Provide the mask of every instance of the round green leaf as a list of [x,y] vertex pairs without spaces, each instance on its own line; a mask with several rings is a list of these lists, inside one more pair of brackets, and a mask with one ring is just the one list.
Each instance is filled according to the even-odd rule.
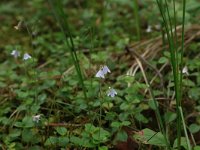
[[166,114],[165,112],[164,119],[165,117],[165,122],[168,123],[169,123],[175,120],[177,116],[176,113],[171,112],[167,112]]
[[196,124],[191,124],[189,127],[189,129],[191,133],[196,133],[200,130],[200,126]]
[[161,57],[158,61],[158,63],[163,64],[167,62],[169,60],[165,57]]
[[57,133],[63,136],[67,133],[67,129],[63,127],[56,127],[56,129]]

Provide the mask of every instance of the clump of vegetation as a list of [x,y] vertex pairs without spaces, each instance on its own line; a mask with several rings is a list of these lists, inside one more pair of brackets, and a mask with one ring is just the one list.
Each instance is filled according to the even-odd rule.
[[90,1],[54,0],[14,1],[2,2],[0,7],[2,27],[0,31],[3,36],[1,40],[0,70],[0,145],[1,149],[17,150],[26,149],[34,150],[51,149],[93,149],[106,150],[110,149],[127,150],[159,149],[176,150],[199,150],[200,120],[199,114],[200,110],[200,74],[199,51],[200,28],[199,23],[200,3],[196,0],[179,1],[171,0],[142,1],[132,0]]

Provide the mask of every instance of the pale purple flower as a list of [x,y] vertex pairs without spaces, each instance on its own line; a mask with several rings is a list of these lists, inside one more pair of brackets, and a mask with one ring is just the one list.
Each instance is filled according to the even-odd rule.
[[23,23],[22,19],[21,22],[20,20],[16,26],[13,27],[17,30],[19,30],[22,26],[22,21]]
[[147,34],[148,33],[152,32],[152,27],[149,25],[146,30]]
[[182,73],[188,75],[189,75],[188,69],[186,65],[182,70]]
[[37,116],[32,116],[32,118],[33,122],[34,122],[38,123],[40,120],[41,115],[35,115]]
[[23,57],[23,60],[27,60],[33,58],[27,53],[25,53]]
[[11,56],[12,55],[16,58],[20,56],[20,52],[16,50],[14,50],[11,52]]
[[105,78],[105,76],[106,74],[111,72],[107,66],[105,66],[101,67],[101,69],[96,73],[95,77],[101,78]]
[[102,68],[104,75],[111,72],[107,66],[105,66]]
[[109,87],[109,92],[108,90],[107,96],[109,96],[113,98],[114,97],[118,94],[117,93],[115,89]]
[[101,78],[105,78],[104,73],[102,68],[96,73],[95,77]]

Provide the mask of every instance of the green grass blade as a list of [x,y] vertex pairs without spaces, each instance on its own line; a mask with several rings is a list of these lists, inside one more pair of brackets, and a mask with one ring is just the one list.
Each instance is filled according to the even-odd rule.
[[137,40],[140,40],[141,39],[141,35],[140,32],[141,34],[140,30],[140,26],[139,15],[138,8],[138,4],[137,0],[132,0],[134,1],[134,5],[133,9],[134,7],[134,12],[136,24],[135,25],[137,33]]
[[59,24],[61,30],[64,36],[64,39],[65,43],[69,49],[70,50],[70,54],[72,58],[75,68],[79,78],[79,80],[81,84],[83,91],[85,99],[87,99],[86,89],[84,83],[83,77],[81,71],[78,58],[76,52],[73,40],[72,35],[70,31],[68,22],[67,21],[67,17],[64,12],[62,7],[61,2],[60,0],[49,0],[49,4],[50,4],[54,13],[55,17],[57,20]]
[[179,107],[179,109],[181,117],[184,130],[187,142],[188,150],[192,150],[191,147],[190,141],[188,136],[186,127],[184,119],[183,112],[181,107]]

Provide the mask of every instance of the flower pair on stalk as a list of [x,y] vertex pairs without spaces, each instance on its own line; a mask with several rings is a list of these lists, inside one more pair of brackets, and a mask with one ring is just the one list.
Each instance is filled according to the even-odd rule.
[[[95,77],[102,78],[104,79],[106,74],[109,73],[111,73],[110,69],[105,65],[106,66],[101,67],[99,71],[96,73]],[[114,97],[118,94],[117,93],[116,90],[110,87],[109,88],[107,95],[107,96]]]
[[[20,56],[20,52],[16,50],[13,50],[11,53],[11,55],[15,57],[16,58]],[[27,53],[26,52],[23,56],[23,60],[27,60],[33,58]]]

